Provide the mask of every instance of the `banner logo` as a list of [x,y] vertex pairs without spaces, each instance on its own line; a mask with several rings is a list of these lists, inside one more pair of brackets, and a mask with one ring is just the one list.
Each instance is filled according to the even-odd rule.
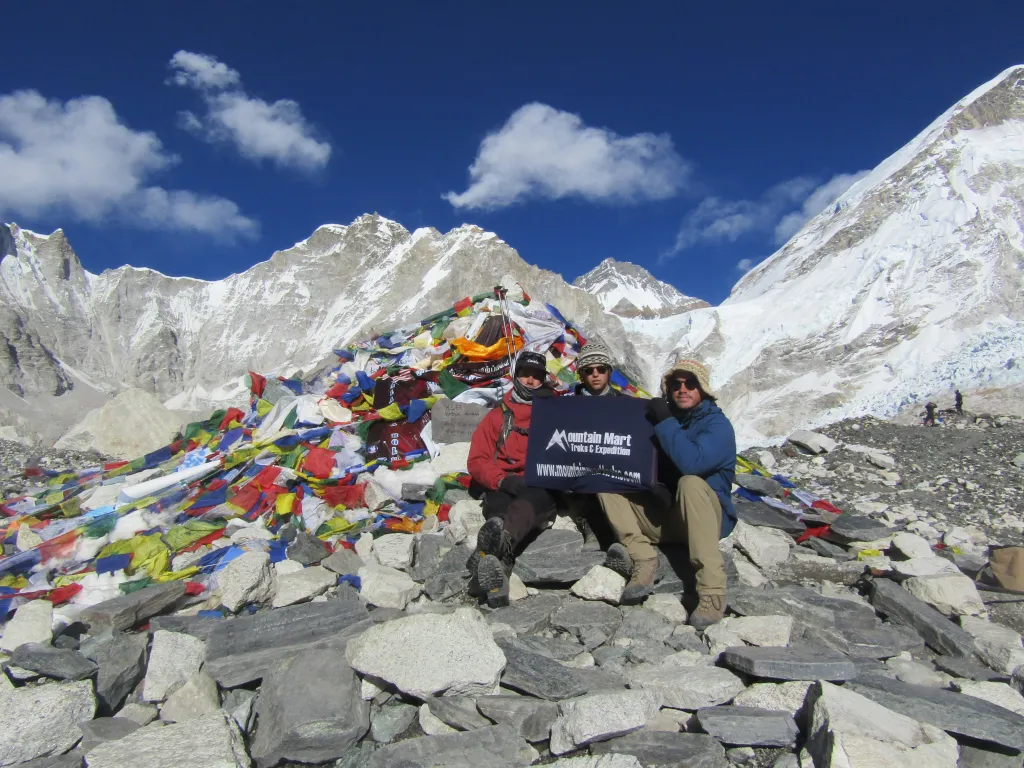
[[565,451],[567,450],[566,441],[566,433],[564,429],[556,429],[553,433],[547,445],[545,450],[550,450],[554,445]]

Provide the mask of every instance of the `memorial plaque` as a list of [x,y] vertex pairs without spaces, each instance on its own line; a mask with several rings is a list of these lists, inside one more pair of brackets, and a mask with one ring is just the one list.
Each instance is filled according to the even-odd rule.
[[471,403],[459,403],[451,400],[443,399],[436,402],[431,410],[432,438],[435,442],[442,443],[469,442],[476,428],[490,409],[485,406]]

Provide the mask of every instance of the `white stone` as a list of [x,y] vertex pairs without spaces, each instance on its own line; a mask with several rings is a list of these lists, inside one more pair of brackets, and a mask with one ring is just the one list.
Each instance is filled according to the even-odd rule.
[[552,725],[550,747],[551,754],[560,755],[593,742],[627,734],[642,728],[656,716],[658,708],[655,698],[645,691],[624,691],[612,693],[602,693],[559,702],[559,716]]
[[470,446],[469,442],[444,444],[440,449],[439,455],[430,461],[431,469],[439,476],[450,473],[466,473]]
[[654,594],[647,598],[643,605],[644,608],[660,615],[673,624],[685,624],[688,619],[688,614],[677,596],[668,594]]
[[169,409],[153,394],[138,388],[130,388],[121,392],[103,405],[91,411],[55,443],[54,447],[61,450],[84,450],[94,449],[105,455],[125,459],[132,459],[156,450],[169,444],[182,425],[182,419]]
[[218,575],[222,606],[235,613],[246,604],[264,604],[271,600],[274,590],[274,578],[269,555],[265,552],[252,551],[244,553],[230,562]]
[[317,565],[303,568],[297,571],[280,576],[276,581],[276,590],[272,604],[273,609],[306,601],[322,594],[337,583],[338,576],[324,567]]
[[892,537],[892,547],[909,559],[935,557],[935,554],[927,540],[920,536],[903,531],[896,534]]
[[925,765],[931,768],[955,768],[961,752],[953,738],[935,726],[921,723],[884,707],[859,694],[822,681],[814,684],[810,694],[812,704],[807,748],[817,766],[843,766],[871,768],[912,768]]
[[[349,641],[346,653],[350,663],[362,675],[385,681],[407,694],[422,699],[437,695],[491,694],[496,692],[501,674],[505,666],[505,656],[495,642],[486,623],[481,620],[473,621],[461,614],[422,614],[398,619],[374,626],[358,637]],[[394,651],[402,649],[430,649],[415,655],[415,663],[410,663],[411,656]]]
[[220,699],[217,684],[209,675],[201,672],[192,677],[182,686],[169,696],[160,710],[160,719],[166,722],[183,722],[216,713],[220,708]]
[[757,456],[758,462],[766,469],[771,470],[776,464],[776,460],[773,454],[768,450],[758,451]]
[[404,610],[410,602],[421,594],[422,586],[414,581],[403,571],[376,564],[372,564],[359,569],[358,574],[361,583],[360,590],[360,598],[374,606],[394,608]]
[[445,534],[454,544],[462,543],[468,540],[475,540],[475,536],[484,523],[481,502],[472,500],[460,500],[453,505],[449,512],[449,524],[445,530]]
[[143,700],[149,702],[163,701],[171,693],[190,679],[198,672],[205,658],[205,644],[202,640],[187,634],[157,629],[153,637],[143,688]]
[[372,553],[374,548],[374,537],[368,532],[363,532],[358,538],[354,546],[355,553],[366,563],[371,562]]
[[305,566],[303,564],[293,560],[285,559],[273,564],[276,579],[278,579],[282,576],[298,572],[303,570]]
[[892,561],[891,565],[894,572],[901,575],[911,577],[923,577],[939,575],[960,575],[961,571],[951,562],[941,557],[934,556],[930,557],[919,557],[904,561]]
[[777,683],[756,683],[748,687],[736,696],[732,702],[733,706],[751,707],[771,710],[779,710],[787,712],[795,717],[804,705],[809,687],[812,683],[804,681]]
[[1011,629],[980,619],[963,615],[960,620],[961,626],[974,638],[976,651],[985,662],[995,670],[1007,674],[1012,674],[1017,667],[1024,664],[1024,648],[1020,635]]
[[378,537],[374,543],[374,555],[380,564],[397,569],[404,570],[412,566],[415,538],[412,534],[404,533],[392,533]]
[[61,754],[69,750],[82,736],[77,723],[94,718],[96,704],[91,680],[69,683],[55,683],[0,692],[0,766],[11,766],[41,757]]
[[617,606],[625,587],[626,581],[623,576],[603,566],[598,565],[593,567],[589,572],[571,586],[571,593],[583,599],[590,600],[601,600]]
[[152,705],[137,703],[133,702],[125,705],[116,713],[116,717],[127,719],[141,726],[145,726],[158,718],[158,711],[156,707]]
[[788,559],[792,542],[791,537],[782,531],[772,528],[753,526],[741,520],[736,525],[731,535],[735,543],[750,559],[756,566],[762,569],[769,569]]
[[596,661],[591,653],[584,651],[572,659],[563,663],[567,666],[580,669],[592,668],[596,666]]
[[942,574],[941,575],[914,577],[903,582],[903,587],[918,599],[931,605],[946,615],[979,615],[985,613],[986,608],[973,581],[967,576],[960,574]]
[[999,682],[956,681],[955,686],[963,694],[984,700],[1024,716],[1024,696],[1008,684]]
[[725,668],[707,666],[695,667],[660,666],[651,668],[628,671],[630,687],[638,687],[657,695],[660,699],[660,704],[671,708],[692,710],[728,703],[745,688],[741,679]]
[[814,453],[829,453],[840,445],[835,441],[828,437],[819,433],[806,430],[796,430],[788,436],[789,441]]
[[937,671],[930,666],[914,660],[908,653],[904,652],[901,656],[887,659],[884,666],[895,673],[896,679],[909,684],[935,688],[943,688],[947,686],[950,679],[948,675]]
[[362,679],[361,683],[360,696],[363,700],[368,701],[373,699],[384,690],[383,688],[378,686],[372,681],[368,679]]
[[457,730],[444,722],[431,713],[427,702],[420,705],[418,712],[418,721],[421,728],[427,736],[434,736],[455,733]]
[[87,760],[89,768],[127,768],[131,766],[150,768],[248,768],[251,764],[246,753],[242,735],[232,719],[220,712],[180,724],[166,725],[154,723],[120,739],[102,743],[89,752]]
[[690,650],[681,650],[666,657],[659,662],[659,666],[670,667],[680,667],[705,666],[713,665],[716,658],[714,655],[702,653]]
[[739,578],[740,583],[751,587],[758,588],[763,586],[768,583],[768,579],[755,565],[744,558],[736,557],[734,562]]
[[770,646],[783,647],[788,646],[794,622],[793,617],[781,615],[726,617],[717,624],[710,627],[705,632],[705,638],[710,633],[714,636],[715,631],[727,632],[736,636],[744,643],[756,646]]
[[14,615],[6,625],[0,643],[0,650],[10,653],[24,643],[36,643],[49,644],[52,638],[53,606],[48,600],[36,599],[24,603],[18,607]]
[[523,599],[529,596],[528,588],[517,574],[513,573],[509,578],[509,597],[510,601],[515,601]]
[[579,528],[572,518],[567,515],[558,514],[550,527],[554,530],[566,530],[576,532],[580,532]]
[[15,542],[16,547],[18,551],[23,552],[36,547],[43,543],[42,537],[31,529],[27,523],[22,523],[19,527]]
[[[549,764],[554,768],[644,768],[636,757],[630,755],[609,753],[609,754],[560,758]],[[675,730],[679,731],[678,726]]]

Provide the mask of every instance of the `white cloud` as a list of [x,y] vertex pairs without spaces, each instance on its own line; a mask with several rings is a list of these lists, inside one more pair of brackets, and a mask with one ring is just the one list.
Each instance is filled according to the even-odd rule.
[[815,187],[815,181],[805,177],[797,177],[775,185],[756,200],[725,200],[715,197],[706,198],[686,218],[677,236],[674,246],[667,256],[673,255],[701,242],[724,241],[734,242],[741,236],[750,232],[770,230],[784,212],[802,200]]
[[739,261],[736,265],[736,269],[740,272],[745,274],[752,268],[753,264],[753,260],[749,258],[744,258]]
[[853,174],[838,174],[825,183],[817,187],[804,201],[801,209],[788,214],[781,219],[775,228],[775,243],[780,245],[786,242],[811,219],[831,204],[855,183],[866,176],[870,171],[864,170]]
[[46,98],[35,91],[20,91],[0,97],[0,216],[57,214],[95,223],[113,217],[143,227],[192,231],[228,238],[253,235],[259,230],[256,222],[242,215],[235,203],[222,198],[144,186],[150,176],[178,162],[178,158],[166,152],[157,136],[151,132],[135,131],[122,123],[108,99],[89,95],[64,102]]
[[331,144],[317,139],[314,129],[306,120],[298,103],[286,98],[271,103],[248,95],[242,87],[239,73],[210,55],[178,50],[168,63],[174,72],[168,83],[193,88],[201,95],[206,109],[205,113],[183,112],[180,116],[181,127],[211,143],[230,143],[245,157],[255,161],[270,160],[278,166],[307,171],[316,171],[327,165],[331,154]]
[[529,198],[549,198],[579,197],[594,202],[631,202],[672,197],[680,190],[689,172],[689,165],[676,153],[669,135],[644,133],[623,137],[607,129],[585,126],[579,116],[539,103],[530,103],[517,109],[499,130],[485,137],[470,168],[470,187],[461,193],[450,192],[442,197],[458,208],[491,209],[505,207]]

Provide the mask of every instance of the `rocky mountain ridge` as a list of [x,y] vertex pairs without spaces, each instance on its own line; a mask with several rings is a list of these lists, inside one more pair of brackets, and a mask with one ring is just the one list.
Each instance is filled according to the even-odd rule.
[[656,318],[682,314],[690,310],[710,306],[707,302],[684,294],[672,286],[657,279],[647,270],[638,265],[607,258],[595,268],[574,280],[573,285],[596,296],[606,311],[619,317],[634,318]]

